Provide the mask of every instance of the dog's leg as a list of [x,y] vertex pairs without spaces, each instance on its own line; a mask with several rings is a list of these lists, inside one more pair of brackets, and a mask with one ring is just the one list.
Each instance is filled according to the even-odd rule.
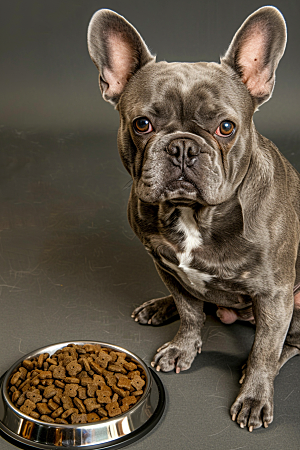
[[242,428],[248,426],[250,431],[261,426],[262,424],[266,427],[273,421],[273,386],[275,377],[278,372],[279,363],[285,338],[289,327],[293,311],[293,299],[292,288],[290,288],[288,293],[278,292],[274,298],[257,297],[253,299],[253,307],[256,324],[256,330],[255,339],[248,360],[242,387],[238,396],[231,408],[232,419],[237,421]]
[[178,317],[178,312],[172,295],[164,297],[150,300],[144,303],[138,307],[134,310],[131,316],[136,321],[142,324],[161,325],[170,319]]
[[160,276],[171,293],[177,308],[181,321],[179,329],[176,335],[172,341],[165,344],[157,350],[157,354],[155,355],[151,364],[156,370],[169,371],[175,369],[177,374],[182,370],[189,369],[197,353],[200,353],[202,344],[201,336],[201,332],[205,319],[205,315],[203,311],[203,301],[196,298],[186,291],[174,277],[167,272],[157,267]]

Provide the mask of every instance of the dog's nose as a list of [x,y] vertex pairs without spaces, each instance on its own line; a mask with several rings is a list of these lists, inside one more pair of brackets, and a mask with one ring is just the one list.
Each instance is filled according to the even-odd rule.
[[196,159],[200,152],[199,146],[196,142],[191,139],[186,139],[180,138],[174,140],[170,142],[166,149],[168,154],[172,157],[171,159],[174,165],[182,167],[185,165],[189,167],[195,163]]

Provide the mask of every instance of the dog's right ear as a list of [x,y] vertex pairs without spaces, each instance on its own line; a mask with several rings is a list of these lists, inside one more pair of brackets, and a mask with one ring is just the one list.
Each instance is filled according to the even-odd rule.
[[134,74],[142,67],[151,61],[155,61],[155,57],[150,52],[142,38],[135,28],[122,16],[108,9],[101,9],[94,14],[89,24],[88,31],[88,49],[92,60],[98,69],[100,74],[100,88],[104,99],[116,106],[128,80]]

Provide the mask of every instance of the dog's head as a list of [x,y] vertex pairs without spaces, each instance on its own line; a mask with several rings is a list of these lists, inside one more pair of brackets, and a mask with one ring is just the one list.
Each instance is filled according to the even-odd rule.
[[110,10],[101,10],[95,13],[90,22],[88,33],[88,45],[90,56],[100,72],[100,86],[104,99],[112,103],[120,113],[120,125],[118,137],[118,144],[122,161],[134,180],[134,189],[141,201],[152,203],[167,201],[177,204],[187,204],[195,202],[205,205],[215,205],[231,198],[247,172],[256,138],[252,117],[258,106],[270,98],[275,83],[275,71],[284,51],[286,42],[286,31],[285,22],[280,12],[274,7],[264,7],[249,16],[235,35],[229,48],[220,63],[178,63],[156,62],[137,30],[121,16]]

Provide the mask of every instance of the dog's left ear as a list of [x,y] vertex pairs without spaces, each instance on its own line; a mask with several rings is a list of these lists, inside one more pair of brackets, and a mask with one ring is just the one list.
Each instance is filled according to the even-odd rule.
[[116,106],[120,97],[129,79],[133,75],[142,67],[151,61],[155,61],[155,57],[151,54],[147,46],[142,38],[135,28],[123,17],[115,12],[107,9],[101,9],[94,14],[90,22],[88,29],[88,49],[92,60],[98,69],[100,74],[100,88],[104,99]]
[[239,29],[235,35],[228,50],[223,58],[221,58],[221,62],[231,66],[238,74],[250,93],[254,101],[256,107],[268,100],[272,94],[275,82],[275,73],[276,69],[285,49],[287,36],[285,19],[276,7],[267,6],[259,9],[249,16]]

